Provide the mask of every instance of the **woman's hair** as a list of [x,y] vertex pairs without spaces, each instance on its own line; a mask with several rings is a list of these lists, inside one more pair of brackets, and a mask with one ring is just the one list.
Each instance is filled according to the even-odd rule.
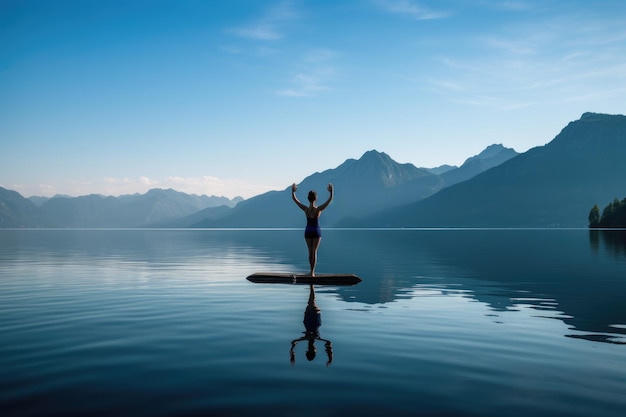
[[308,194],[308,200],[309,202],[313,202],[316,201],[317,195],[315,191],[311,190]]

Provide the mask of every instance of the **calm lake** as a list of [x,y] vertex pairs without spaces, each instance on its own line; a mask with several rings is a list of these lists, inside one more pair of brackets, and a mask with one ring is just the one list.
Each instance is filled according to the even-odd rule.
[[626,238],[623,231],[550,230],[324,230],[317,272],[355,273],[364,280],[354,287],[315,286],[313,294],[322,322],[311,342],[305,337],[304,315],[311,293],[307,285],[253,284],[244,278],[257,271],[306,272],[309,265],[302,230],[0,230],[0,416],[102,415],[131,416],[417,416],[623,416],[626,409]]

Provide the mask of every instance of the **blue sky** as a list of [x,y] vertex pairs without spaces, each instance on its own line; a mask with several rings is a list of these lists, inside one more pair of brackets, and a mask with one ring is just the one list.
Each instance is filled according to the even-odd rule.
[[26,195],[90,194],[120,195],[161,187],[199,194],[249,197],[273,189],[282,189],[315,172],[336,167],[348,158],[358,158],[370,148],[385,152],[398,162],[424,167],[461,163],[495,142],[522,152],[551,141],[565,125],[587,111],[624,115],[626,105],[626,2],[618,0],[457,1],[395,0],[224,1],[0,0],[0,185]]

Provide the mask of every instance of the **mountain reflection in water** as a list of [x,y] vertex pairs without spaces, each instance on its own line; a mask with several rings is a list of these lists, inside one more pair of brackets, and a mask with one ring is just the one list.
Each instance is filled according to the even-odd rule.
[[572,334],[571,337],[615,343],[626,343],[626,231],[599,231],[598,236],[585,230],[564,230],[542,229],[521,230],[493,229],[469,230],[397,230],[329,231],[325,243],[327,250],[320,255],[322,260],[328,258],[335,263],[325,267],[332,270],[342,264],[352,264],[357,268],[353,272],[363,277],[363,282],[355,289],[337,289],[347,302],[386,303],[396,299],[416,296],[415,288],[462,294],[486,305],[495,313],[531,307],[538,315],[564,321],[570,328],[588,334]]

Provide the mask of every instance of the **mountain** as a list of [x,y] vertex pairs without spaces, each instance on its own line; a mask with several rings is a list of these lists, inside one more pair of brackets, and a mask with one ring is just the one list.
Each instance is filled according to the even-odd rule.
[[[172,190],[153,189],[144,194],[125,195],[116,197],[93,194],[79,197],[57,196],[51,198],[33,197],[31,202],[40,203],[40,213],[59,227],[301,227],[302,215],[291,200],[290,186],[281,191],[272,191],[244,201],[239,197],[232,200],[223,197],[190,195]],[[316,173],[304,179],[299,186],[298,197],[305,203],[307,191],[314,189],[318,191],[318,205],[327,199],[326,187],[329,182],[333,183],[337,192],[331,209],[324,214],[322,221],[323,226],[335,226],[339,221],[348,226],[358,223],[358,219],[378,212],[418,201],[433,195],[448,185],[485,170],[516,154],[512,149],[505,148],[501,145],[492,145],[480,154],[470,158],[460,167],[443,166],[433,169],[418,168],[411,164],[399,164],[383,152],[372,150],[364,153],[360,159],[349,159],[336,168]],[[441,172],[440,176],[432,171]]]
[[31,196],[26,198],[35,204],[35,205],[39,207],[44,203],[49,200],[53,198],[72,198],[71,196],[67,195],[59,194],[57,194],[52,197],[40,196]]
[[144,194],[125,195],[117,197],[97,195],[96,194],[77,197],[54,197],[41,204],[41,211],[58,224],[64,227],[146,227],[156,224],[188,216],[208,207],[224,205],[231,206],[242,200],[240,197],[232,200],[224,197],[190,195],[170,189],[152,189]]
[[507,148],[500,144],[495,144],[489,146],[479,154],[469,158],[465,161],[461,167],[445,171],[440,174],[444,180],[446,187],[465,181],[485,171],[501,164],[518,155],[518,154],[513,148]]
[[207,219],[215,219],[220,218],[229,213],[232,208],[225,205],[214,207],[208,207],[185,217],[162,221],[150,224],[149,227],[160,228],[186,228],[197,223],[204,221]]
[[40,207],[43,212],[57,223],[63,227],[107,227],[107,214],[118,208],[120,204],[117,198],[92,194],[92,195],[77,197],[59,197],[53,198],[43,203]]
[[453,165],[452,165],[445,164],[438,167],[432,168],[424,168],[428,171],[436,175],[440,175],[451,170],[458,169],[458,167]]
[[589,210],[594,204],[603,203],[626,195],[626,116],[586,113],[578,120],[570,123],[548,144],[534,148],[472,178],[442,190],[438,193],[421,201],[383,212],[349,223],[363,226],[416,227],[586,227]]
[[[432,195],[443,187],[444,183],[441,177],[411,164],[399,164],[384,153],[372,150],[363,154],[359,160],[349,159],[336,168],[316,173],[306,178],[298,185],[297,197],[305,204],[308,190],[316,190],[318,194],[318,204],[322,204],[328,197],[327,184],[332,182],[337,193],[330,209],[325,212],[321,222],[329,227],[342,218],[364,216],[400,204],[408,203]],[[242,202],[223,216],[196,223],[193,227],[297,227],[302,225],[303,215],[291,200],[291,186],[281,191],[271,191]]]
[[54,227],[56,224],[43,213],[35,204],[14,191],[5,189],[0,186],[0,228],[37,227]]
[[[479,154],[469,159],[460,167],[443,166],[434,169],[418,168],[411,164],[399,164],[383,152],[372,150],[364,153],[359,160],[349,159],[336,168],[316,173],[304,179],[298,186],[298,198],[305,203],[308,190],[318,191],[318,204],[324,203],[328,195],[326,189],[328,182],[333,183],[336,193],[331,209],[325,212],[321,221],[324,226],[336,226],[340,221],[343,226],[349,227],[360,218],[368,216],[380,211],[418,201],[435,194],[448,185],[446,181],[455,183],[499,164],[517,155],[513,149],[505,148],[501,145],[492,145]],[[194,227],[298,227],[302,225],[302,213],[297,210],[291,199],[289,187],[281,191],[272,191],[246,200],[230,211],[190,225]],[[433,170],[443,173],[436,175]]]
[[26,198],[38,207],[40,206],[47,201],[51,199],[51,197],[39,196],[33,196]]

